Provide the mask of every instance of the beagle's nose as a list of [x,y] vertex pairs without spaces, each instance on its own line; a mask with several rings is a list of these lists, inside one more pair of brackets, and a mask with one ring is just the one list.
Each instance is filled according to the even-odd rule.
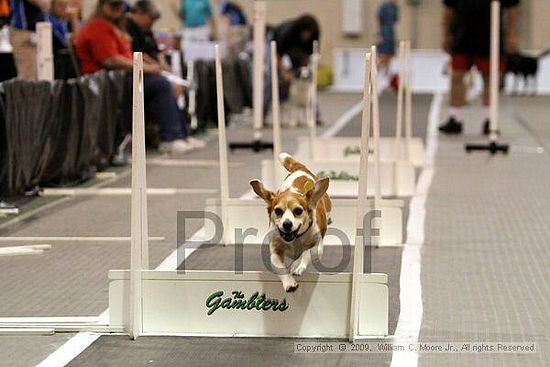
[[293,225],[291,221],[287,219],[283,222],[283,227],[286,232],[288,232],[292,229]]

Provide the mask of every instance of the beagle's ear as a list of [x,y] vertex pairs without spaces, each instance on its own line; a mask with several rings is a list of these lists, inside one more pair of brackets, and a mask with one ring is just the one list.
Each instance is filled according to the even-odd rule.
[[273,192],[266,189],[261,181],[257,180],[251,180],[250,183],[255,193],[266,202],[266,203],[271,204],[274,194]]
[[316,206],[318,202],[323,196],[327,191],[329,186],[329,178],[327,177],[323,177],[315,182],[313,189],[307,192],[306,197],[308,198],[309,204],[312,208]]

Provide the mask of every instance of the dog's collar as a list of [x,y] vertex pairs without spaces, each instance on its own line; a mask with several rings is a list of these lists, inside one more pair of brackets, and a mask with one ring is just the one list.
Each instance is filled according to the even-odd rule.
[[310,230],[313,224],[313,217],[310,221],[310,222],[307,228],[304,232],[300,233],[298,233],[294,239],[296,239],[300,237],[306,233]]

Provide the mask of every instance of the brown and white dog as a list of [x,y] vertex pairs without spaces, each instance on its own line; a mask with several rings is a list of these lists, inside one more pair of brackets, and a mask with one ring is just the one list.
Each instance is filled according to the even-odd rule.
[[[318,258],[322,257],[323,239],[327,230],[328,220],[332,205],[330,198],[326,193],[329,186],[329,178],[319,179],[304,165],[288,154],[283,153],[278,157],[281,163],[290,174],[285,178],[279,191],[275,192],[267,190],[259,180],[252,180],[250,183],[255,193],[266,202],[270,225],[272,225],[273,233],[270,246],[271,261],[282,282],[285,291],[292,292],[298,288],[298,284],[295,278],[303,273],[311,261],[311,251],[317,249]],[[285,257],[295,259],[288,269],[285,264]]]

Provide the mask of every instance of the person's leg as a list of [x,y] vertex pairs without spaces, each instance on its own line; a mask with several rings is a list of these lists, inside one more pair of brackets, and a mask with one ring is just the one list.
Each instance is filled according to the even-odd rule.
[[482,98],[483,108],[483,120],[482,133],[487,136],[490,132],[490,75],[488,71],[481,72],[483,81],[483,94]]
[[458,112],[466,105],[466,89],[464,81],[467,71],[463,70],[453,69],[451,75],[450,107],[450,115],[460,121],[462,117]]
[[[484,121],[482,131],[483,135],[488,135],[490,132],[490,58],[486,57],[482,58],[478,58],[475,62],[476,66],[482,75],[484,87],[483,92],[483,117]],[[500,77],[502,77],[502,74],[505,70],[506,65],[502,59],[499,66],[500,72]]]
[[381,74],[387,75],[389,72],[389,67],[391,60],[393,56],[388,54],[380,54],[379,57],[379,69]]
[[178,109],[175,97],[170,82],[165,78],[161,76],[149,75],[144,75],[144,94],[147,111],[155,120],[159,126],[161,140],[167,142],[173,141],[177,139],[185,139],[187,135],[186,127],[182,112]]
[[462,133],[462,110],[466,102],[466,89],[464,83],[464,78],[467,72],[471,67],[471,61],[469,56],[465,55],[452,55],[451,65],[452,65],[451,77],[450,98],[449,116],[447,121],[438,128],[442,133],[453,134],[458,134]]

